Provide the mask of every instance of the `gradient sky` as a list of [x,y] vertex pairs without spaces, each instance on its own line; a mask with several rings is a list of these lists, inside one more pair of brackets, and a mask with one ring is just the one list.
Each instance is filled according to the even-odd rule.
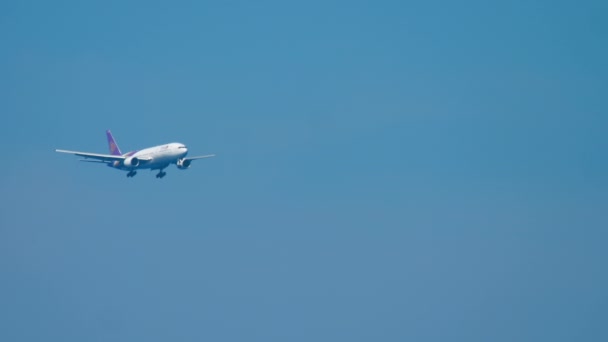
[[[203,1],[165,2],[5,1],[0,4],[0,142],[5,154],[0,189],[0,337],[1,341],[608,341],[608,176],[608,43],[608,3],[604,1],[323,1]],[[189,171],[170,168],[162,181],[146,170],[129,179],[124,173],[53,152],[57,148],[107,153],[104,130],[111,128],[123,152],[177,140],[188,145],[191,155],[217,153],[218,158],[196,161]]]

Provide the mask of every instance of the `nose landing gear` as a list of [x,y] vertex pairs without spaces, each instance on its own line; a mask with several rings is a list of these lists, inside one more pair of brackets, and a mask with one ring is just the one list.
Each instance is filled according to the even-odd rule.
[[156,178],[163,178],[166,174],[166,172],[164,172],[161,170],[157,175],[156,173]]
[[127,173],[127,176],[128,178],[133,177],[137,174],[137,171],[129,171],[131,172]]

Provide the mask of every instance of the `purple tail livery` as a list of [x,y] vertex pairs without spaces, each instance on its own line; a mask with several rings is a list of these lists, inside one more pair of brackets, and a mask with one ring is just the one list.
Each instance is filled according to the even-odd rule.
[[123,154],[122,153],[119,148],[114,139],[110,130],[107,130],[106,133],[109,146],[110,154],[113,155],[121,156]]

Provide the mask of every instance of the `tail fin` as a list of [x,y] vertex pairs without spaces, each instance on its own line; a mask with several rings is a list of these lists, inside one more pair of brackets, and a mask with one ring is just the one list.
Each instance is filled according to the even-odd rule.
[[115,155],[122,155],[122,153],[119,148],[114,139],[110,130],[107,130],[106,133],[109,146],[110,154]]

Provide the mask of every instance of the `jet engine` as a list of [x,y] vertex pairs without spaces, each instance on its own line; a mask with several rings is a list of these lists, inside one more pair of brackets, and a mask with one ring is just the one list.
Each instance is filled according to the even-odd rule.
[[187,160],[182,158],[183,159],[178,159],[177,164],[177,168],[182,170],[185,169],[189,168],[192,161],[191,160]]
[[135,167],[139,166],[140,162],[138,158],[134,157],[129,157],[125,159],[123,163],[125,167]]

